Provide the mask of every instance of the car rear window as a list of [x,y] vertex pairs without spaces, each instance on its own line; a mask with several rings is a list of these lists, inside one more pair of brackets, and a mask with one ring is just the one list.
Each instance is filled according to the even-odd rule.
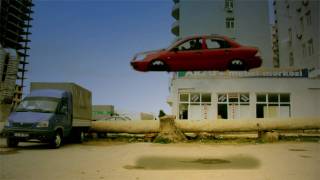
[[219,39],[206,39],[207,48],[210,49],[216,49],[225,48],[229,48],[231,47],[229,43],[227,41]]

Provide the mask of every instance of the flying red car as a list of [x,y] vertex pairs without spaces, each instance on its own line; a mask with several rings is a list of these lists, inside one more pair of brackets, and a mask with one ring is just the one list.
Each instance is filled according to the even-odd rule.
[[225,36],[217,35],[206,35],[204,36],[194,36],[185,38],[178,40],[166,49],[155,51],[142,52],[135,55],[131,63],[132,67],[136,70],[145,72],[150,71],[203,71],[216,70],[220,71],[229,70],[251,70],[249,69],[260,67],[262,63],[262,61],[260,57],[258,48],[245,46],[239,44],[233,40]]

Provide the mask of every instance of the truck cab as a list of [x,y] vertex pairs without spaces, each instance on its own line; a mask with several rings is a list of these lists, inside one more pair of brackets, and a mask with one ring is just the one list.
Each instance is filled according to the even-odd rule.
[[27,141],[32,139],[36,139],[42,142],[48,142],[55,148],[60,146],[63,138],[68,136],[71,132],[72,126],[72,95],[70,92],[62,90],[53,90],[50,89],[46,90],[38,90],[32,91],[30,95],[24,98],[17,108],[12,112],[8,118],[8,121],[4,129],[7,136],[7,143],[9,147],[17,146],[20,141]]

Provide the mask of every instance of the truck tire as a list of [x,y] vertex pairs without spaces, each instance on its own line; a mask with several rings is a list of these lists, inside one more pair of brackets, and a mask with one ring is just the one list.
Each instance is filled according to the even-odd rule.
[[62,136],[60,132],[58,131],[57,130],[54,136],[51,140],[50,143],[50,147],[54,149],[56,149],[60,147],[62,143]]
[[75,139],[77,143],[83,143],[85,140],[85,135],[84,130],[77,130],[75,135]]
[[19,142],[18,140],[11,137],[7,137],[7,147],[17,147]]

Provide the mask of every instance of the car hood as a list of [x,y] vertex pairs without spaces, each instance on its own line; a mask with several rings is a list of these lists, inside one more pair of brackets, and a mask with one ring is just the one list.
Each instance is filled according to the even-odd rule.
[[48,120],[55,115],[53,114],[55,113],[49,113],[31,112],[12,112],[8,118],[8,121],[11,122],[16,122],[33,123],[38,122],[46,120]]
[[159,49],[157,50],[153,50],[141,52],[135,54],[133,60],[134,62],[138,56],[143,55],[149,55],[157,53],[166,51],[166,49]]

